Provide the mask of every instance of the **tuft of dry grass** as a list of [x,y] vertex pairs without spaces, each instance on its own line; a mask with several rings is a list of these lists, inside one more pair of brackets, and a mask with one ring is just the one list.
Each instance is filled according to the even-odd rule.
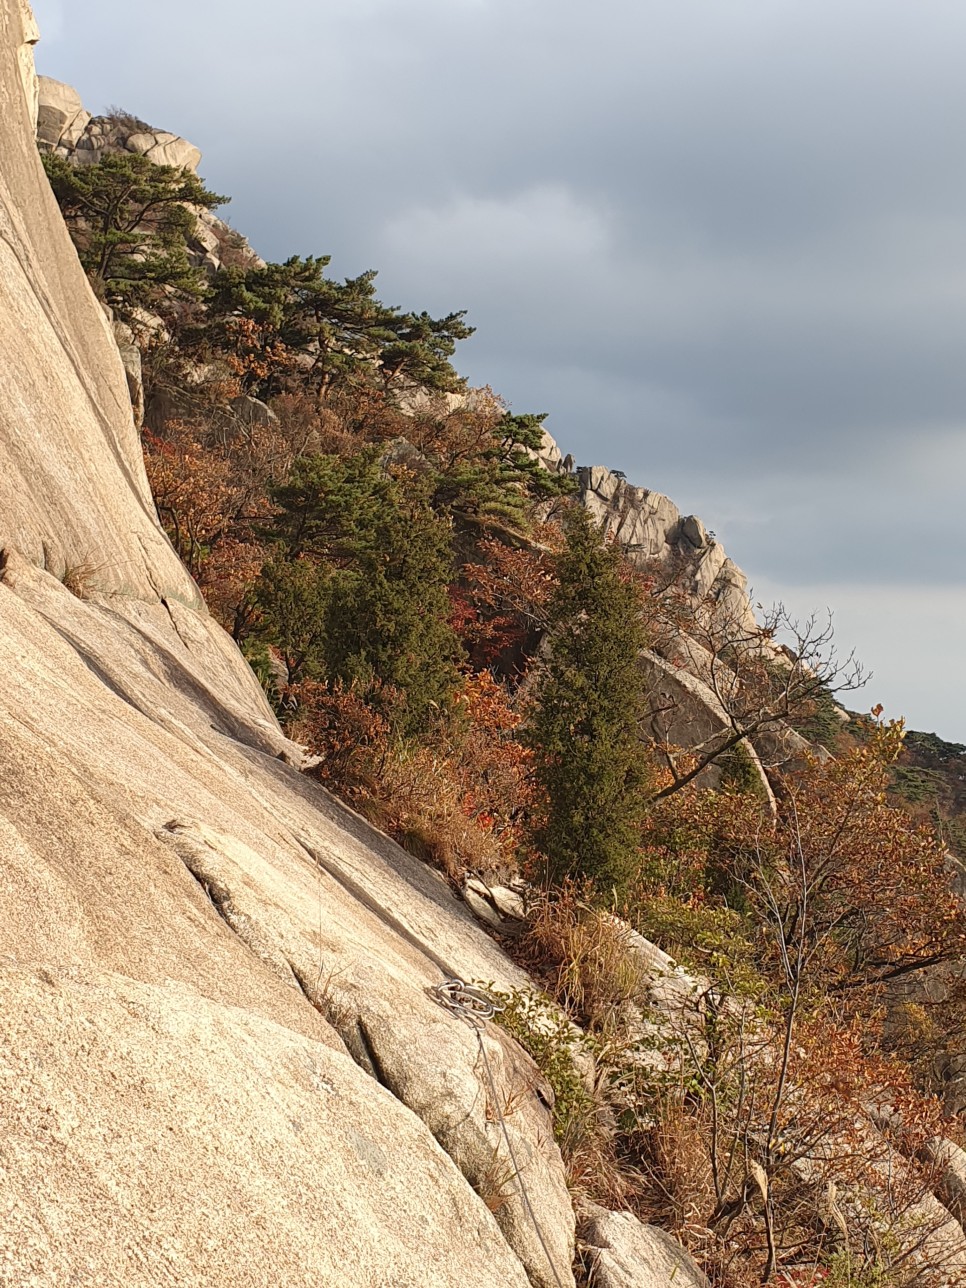
[[78,599],[85,600],[91,599],[99,590],[96,579],[98,575],[106,566],[103,562],[99,563],[89,560],[83,560],[73,564],[69,564],[65,567],[61,580],[65,588]]
[[646,1006],[648,980],[640,964],[627,952],[623,931],[608,914],[594,907],[589,901],[587,891],[569,882],[555,896],[539,898],[531,908],[524,948],[526,963],[548,983],[549,991],[564,1009],[593,1033],[608,1033],[613,1027],[622,1007],[628,1003],[641,1007]]
[[488,1209],[494,1215],[502,1210],[513,1195],[517,1186],[515,1169],[500,1153],[498,1149],[494,1148],[487,1168],[483,1174],[476,1179],[473,1187]]

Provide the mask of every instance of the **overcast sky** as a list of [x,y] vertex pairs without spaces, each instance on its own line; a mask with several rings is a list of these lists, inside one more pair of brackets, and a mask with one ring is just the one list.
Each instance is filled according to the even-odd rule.
[[172,0],[159,7],[114,0],[36,0],[39,71],[76,85],[90,111],[117,105],[200,146],[204,179],[234,199],[225,214],[266,258],[329,252],[337,277],[377,267],[383,301],[442,314],[463,307],[478,333],[461,347],[456,365],[474,383],[489,383],[519,411],[549,411],[551,432],[579,463],[605,463],[700,515],[747,573],[758,598],[782,598],[795,612],[833,608],[841,646],[856,649],[876,678],[850,705],[885,704],[886,713],[964,743],[966,375],[966,7],[961,0],[410,0]]

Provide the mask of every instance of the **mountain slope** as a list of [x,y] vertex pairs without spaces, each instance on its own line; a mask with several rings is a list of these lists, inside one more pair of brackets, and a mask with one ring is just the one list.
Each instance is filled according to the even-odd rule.
[[516,1045],[490,1030],[481,1038],[498,1096],[523,1105],[506,1130],[532,1181],[528,1193],[547,1251],[516,1193],[490,1209],[484,1199],[509,1166],[498,1117],[489,1112],[477,1035],[426,992],[451,972],[515,986],[524,980],[435,877],[297,772],[298,749],[284,739],[238,649],[212,621],[154,518],[118,352],[71,247],[35,154],[26,12],[16,0],[0,3],[0,210],[0,334],[6,378],[0,391],[0,654],[6,680],[0,699],[0,991],[0,1116],[0,1281],[215,1284],[342,1283],[533,1284],[571,1282],[573,1216],[536,1071]]

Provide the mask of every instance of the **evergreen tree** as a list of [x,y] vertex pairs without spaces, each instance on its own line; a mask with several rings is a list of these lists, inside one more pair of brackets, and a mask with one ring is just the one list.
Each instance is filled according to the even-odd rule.
[[263,618],[264,632],[277,649],[287,669],[289,682],[295,684],[306,678],[317,678],[325,673],[325,642],[326,622],[331,596],[331,569],[325,564],[309,559],[289,558],[280,552],[266,563],[258,580],[256,592],[258,606]]
[[391,714],[396,729],[405,735],[417,733],[447,711],[458,682],[459,643],[449,623],[448,585],[453,573],[449,523],[435,515],[429,503],[428,484],[411,476],[390,477],[373,449],[348,459],[312,456],[298,462],[287,485],[276,489],[278,554],[263,570],[259,600],[272,642],[299,659],[300,673],[329,680],[389,687],[394,693]]
[[621,575],[621,554],[615,545],[605,545],[585,510],[576,508],[568,517],[566,546],[558,563],[559,585],[550,603],[547,654],[537,681],[528,739],[534,753],[535,780],[544,800],[531,838],[545,860],[548,880],[555,885],[568,876],[589,876],[601,888],[622,888],[636,867],[641,823],[645,812],[647,772],[638,724],[645,705],[645,687],[638,660],[645,638],[639,595],[633,582]]
[[[376,271],[370,270],[340,282],[324,276],[329,256],[292,257],[283,263],[269,263],[261,267],[220,269],[214,278],[209,309],[217,342],[231,343],[233,319],[249,319],[259,327],[259,344],[264,350],[277,346],[304,354],[309,361],[299,364],[299,380],[321,391],[348,379],[381,383],[384,388],[422,386],[442,391],[457,389],[461,383],[449,361],[457,342],[473,333],[460,312],[435,320],[426,313],[407,314],[378,300],[375,289]],[[277,393],[277,376],[252,377],[252,391],[264,397]]]
[[381,467],[378,448],[370,447],[350,457],[316,455],[300,457],[294,463],[285,483],[271,489],[271,496],[277,510],[273,526],[264,533],[266,537],[280,544],[289,558],[307,556],[338,568],[350,565],[366,535],[373,530],[381,512],[393,505],[400,485]]
[[380,681],[400,691],[402,702],[393,713],[394,723],[403,733],[418,733],[447,711],[459,678],[455,663],[460,647],[449,622],[450,605],[447,589],[453,572],[449,527],[432,512],[422,487],[396,493],[393,505],[380,512],[375,528],[358,543],[354,565],[337,579],[329,613],[328,664],[330,676],[346,681]]
[[577,484],[571,475],[551,473],[538,459],[537,453],[542,445],[546,413],[513,415],[494,400],[492,408],[462,407],[414,421],[406,434],[438,469],[433,502],[463,517],[471,515],[484,522],[491,518],[514,527],[526,528],[535,502],[572,493]]
[[464,322],[465,311],[459,311],[434,320],[427,312],[400,314],[394,308],[386,323],[391,337],[380,351],[380,377],[385,388],[405,387],[450,392],[462,387],[463,382],[456,374],[449,360],[455,352],[456,343],[471,336],[475,329]]
[[200,179],[188,170],[155,164],[139,153],[107,153],[92,165],[76,166],[50,152],[41,158],[83,265],[98,295],[124,315],[139,306],[152,306],[169,293],[196,298],[204,292],[202,273],[190,264],[186,246],[197,222],[191,207],[211,210],[229,200],[206,189]]

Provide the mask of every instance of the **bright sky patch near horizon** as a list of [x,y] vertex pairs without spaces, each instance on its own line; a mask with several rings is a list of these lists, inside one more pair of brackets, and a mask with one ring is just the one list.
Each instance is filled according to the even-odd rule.
[[966,5],[947,0],[607,0],[321,0],[167,2],[163,12],[112,0],[36,0],[39,71],[76,86],[90,111],[117,105],[200,146],[207,185],[234,198],[225,214],[265,257],[329,253],[337,277],[377,267],[382,300],[439,314],[464,307],[478,334],[459,348],[456,366],[474,383],[489,383],[519,411],[548,411],[554,437],[582,463],[605,463],[700,515],[747,573],[757,599],[781,598],[797,614],[834,609],[840,652],[854,648],[876,677],[846,705],[906,716],[909,724],[966,743],[966,693],[960,679],[966,630],[966,507],[962,502],[966,446],[966,171],[961,162],[966,104]]

